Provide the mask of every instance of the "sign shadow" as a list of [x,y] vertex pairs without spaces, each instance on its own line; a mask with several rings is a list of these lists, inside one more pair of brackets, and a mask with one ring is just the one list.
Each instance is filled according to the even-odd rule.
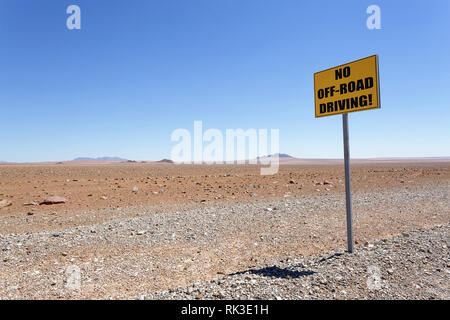
[[314,275],[316,272],[309,270],[303,270],[299,271],[291,270],[287,268],[280,268],[276,266],[270,266],[259,269],[251,269],[231,274],[229,275],[253,274],[261,276],[269,277],[274,278],[283,278],[288,279],[297,278]]

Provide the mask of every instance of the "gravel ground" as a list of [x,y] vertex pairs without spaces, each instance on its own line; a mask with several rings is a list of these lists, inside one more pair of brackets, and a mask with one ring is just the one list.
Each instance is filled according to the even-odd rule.
[[382,239],[358,248],[354,254],[343,252],[324,255],[316,255],[307,259],[289,259],[276,262],[272,265],[264,265],[207,282],[197,282],[190,286],[141,296],[139,299],[306,299],[450,299],[450,262],[448,249],[450,225],[446,225],[402,234],[389,239]]
[[[291,272],[283,271],[288,265],[273,265],[274,261],[293,259],[308,261],[308,256],[341,251],[345,246],[345,198],[339,194],[320,195],[314,196],[294,197],[272,200],[262,200],[250,203],[206,205],[190,210],[157,214],[152,207],[110,209],[129,211],[136,218],[125,218],[103,223],[51,231],[0,235],[0,298],[7,299],[134,299],[142,296],[152,298],[151,293],[189,285],[197,281],[205,282],[215,278],[222,278],[235,273],[248,272],[230,277],[233,279],[256,277],[246,282],[268,281],[267,292],[247,290],[249,297],[277,298],[321,297],[313,292],[336,280],[336,290],[322,297],[350,298],[364,296],[365,282],[358,278],[352,283],[344,271],[341,280],[326,277],[317,264],[317,270],[299,266]],[[332,271],[333,261],[341,262],[359,272],[358,276],[367,276],[368,260],[375,250],[387,250],[382,259],[373,254],[373,265],[379,266],[383,278],[388,270],[395,268],[392,276],[405,277],[405,282],[386,281],[387,288],[370,293],[375,297],[386,292],[387,297],[415,297],[402,287],[412,283],[402,269],[412,265],[423,273],[412,276],[423,289],[417,289],[417,297],[448,297],[445,287],[436,286],[436,294],[432,293],[431,281],[447,280],[447,253],[448,229],[444,227],[430,233],[429,247],[416,257],[412,241],[411,250],[403,254],[402,247],[395,247],[393,254],[382,244],[375,249],[363,248],[365,242],[405,232],[413,235],[406,240],[416,239],[414,230],[448,224],[450,220],[449,201],[449,182],[444,182],[379,191],[355,193],[353,199],[355,219],[355,235],[358,251],[354,258],[343,255],[321,262]],[[259,269],[263,275],[265,270],[285,272],[297,281],[305,282],[305,289],[292,291],[283,277],[265,277],[249,271]],[[223,297],[246,297],[244,293],[228,293],[224,286]],[[104,209],[96,214],[109,214]],[[432,239],[440,242],[434,246]],[[432,268],[424,267],[426,261]],[[358,257],[364,259],[358,265]],[[412,256],[405,259],[410,251]],[[435,274],[428,277],[427,272]],[[338,281],[343,281],[339,288]]]

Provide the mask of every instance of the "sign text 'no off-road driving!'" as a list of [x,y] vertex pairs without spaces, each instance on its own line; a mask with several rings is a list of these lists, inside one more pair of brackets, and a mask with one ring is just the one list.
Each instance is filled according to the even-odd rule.
[[374,55],[369,57],[315,73],[314,78],[315,102],[315,116],[318,117],[379,108],[380,107],[378,65],[378,56]]

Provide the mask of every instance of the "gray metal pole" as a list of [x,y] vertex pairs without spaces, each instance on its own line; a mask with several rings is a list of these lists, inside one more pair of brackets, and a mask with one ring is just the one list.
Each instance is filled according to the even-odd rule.
[[348,123],[348,113],[342,114],[343,124],[343,132],[344,154],[345,180],[346,202],[347,229],[347,238],[348,252],[353,254],[354,250],[353,228],[352,226],[352,215],[351,192],[350,167],[349,146]]

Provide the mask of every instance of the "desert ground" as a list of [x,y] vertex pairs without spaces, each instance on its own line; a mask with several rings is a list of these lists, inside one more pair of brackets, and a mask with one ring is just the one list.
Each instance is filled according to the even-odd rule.
[[[181,165],[161,163],[27,164],[0,164],[0,200],[6,200],[8,205],[0,209],[0,298],[5,299],[353,299],[450,299],[450,262],[448,253],[450,213],[450,160],[382,160],[352,161],[352,188],[356,252],[352,255],[346,253],[344,170],[341,161],[306,161],[302,163],[284,163],[276,176],[261,176],[258,165]],[[63,197],[68,200],[62,204],[38,205],[49,196]]]

